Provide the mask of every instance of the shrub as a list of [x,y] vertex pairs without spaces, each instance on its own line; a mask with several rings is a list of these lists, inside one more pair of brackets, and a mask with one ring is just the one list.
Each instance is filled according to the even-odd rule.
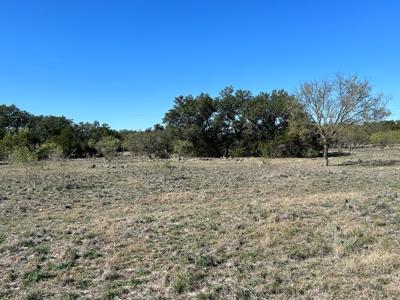
[[38,148],[38,155],[39,159],[49,159],[49,160],[58,162],[59,170],[60,185],[63,189],[64,188],[69,184],[66,184],[67,174],[67,170],[66,168],[64,152],[62,147],[56,143],[51,142],[47,142],[43,144]]
[[191,142],[184,140],[175,140],[173,143],[173,153],[178,156],[181,157],[191,156],[193,153],[193,145]]
[[24,147],[30,148],[31,146],[29,140],[29,130],[27,129],[20,130],[12,133],[8,132],[0,142],[0,160],[2,156],[4,158],[5,158],[13,152],[15,148],[19,148]]
[[275,151],[273,143],[269,142],[261,142],[258,147],[261,157],[269,158],[272,157],[276,157],[275,152]]
[[37,166],[38,158],[36,151],[31,151],[28,147],[22,146],[24,147],[15,147],[9,156],[9,160],[14,164],[24,168],[24,179],[27,186],[33,185],[35,188],[39,177]]
[[234,148],[230,151],[230,156],[235,157],[243,157],[250,156],[248,155],[252,152],[248,149],[248,147],[239,146]]
[[0,140],[0,161],[5,159],[7,156],[7,152],[5,146],[3,144],[2,140]]
[[260,153],[262,157],[271,158],[291,157],[294,156],[298,155],[303,151],[300,149],[295,149],[292,145],[281,140],[275,140],[275,141],[263,143],[260,143],[259,148]]
[[38,151],[38,158],[41,159],[59,160],[59,159],[63,158],[63,150],[61,146],[55,143],[51,142],[47,142],[39,146]]
[[113,158],[117,156],[118,150],[121,146],[121,144],[120,140],[112,136],[105,136],[107,137],[103,137],[100,141],[96,143],[95,147],[99,154],[103,156],[109,163],[111,162]]
[[340,142],[345,145],[351,149],[359,146],[367,144],[369,139],[369,135],[364,127],[360,126],[351,126],[345,130],[340,138]]
[[263,142],[259,143],[258,148],[259,152],[262,157],[278,158],[279,157],[313,157],[318,156],[320,148],[319,141],[312,136],[303,136],[295,134],[289,134],[276,138],[275,140],[268,142]]
[[28,147],[24,146],[20,147],[15,147],[9,156],[10,161],[14,164],[21,166],[25,166],[32,165],[36,163],[38,159],[37,153],[33,151],[31,151]]
[[311,158],[316,157],[320,154],[319,153],[317,150],[310,148],[305,149],[302,153],[302,156],[306,158]]
[[134,132],[129,136],[125,142],[125,145],[132,154],[147,155],[150,159],[159,158],[169,158],[170,143],[165,131],[161,130],[148,130],[141,132]]
[[391,130],[389,131],[381,131],[373,133],[370,137],[370,141],[372,144],[381,146],[382,148],[386,146],[391,145],[400,144],[400,131],[398,130]]

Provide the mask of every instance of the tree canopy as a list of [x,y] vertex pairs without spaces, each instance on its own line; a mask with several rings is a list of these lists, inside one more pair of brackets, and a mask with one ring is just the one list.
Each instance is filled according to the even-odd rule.
[[[380,121],[388,114],[383,96],[373,94],[371,84],[367,81],[360,80],[355,76],[345,77],[338,74],[332,81],[315,81],[302,84],[297,95],[292,95],[284,90],[276,90],[254,94],[247,90],[236,90],[230,86],[223,89],[215,98],[204,92],[196,96],[189,95],[176,97],[172,108],[165,113],[163,123],[142,131],[123,130],[118,132],[107,125],[96,121],[92,123],[76,123],[63,116],[36,116],[19,109],[15,106],[0,105],[0,158],[8,157],[18,148],[27,149],[37,153],[39,158],[50,157],[49,151],[54,148],[63,157],[72,158],[94,156],[112,157],[119,151],[129,150],[132,154],[145,155],[151,158],[165,158],[172,155],[181,156],[225,157],[232,156],[306,157],[319,155],[322,148],[327,162],[327,152],[330,146],[336,144],[356,146],[367,143],[391,144],[396,141],[400,130],[400,121]],[[385,131],[391,131],[389,135],[381,134]]]

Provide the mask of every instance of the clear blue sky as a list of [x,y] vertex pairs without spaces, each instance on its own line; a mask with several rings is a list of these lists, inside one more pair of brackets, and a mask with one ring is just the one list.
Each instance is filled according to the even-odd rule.
[[78,122],[98,120],[109,124],[114,128],[143,129],[161,121],[164,114],[172,106],[175,95],[199,94],[202,90],[215,96],[220,89],[228,85],[257,92],[283,88],[292,91],[304,80],[327,78],[337,72],[354,73],[372,82],[377,92],[383,92],[391,97],[390,106],[394,119],[400,119],[400,0],[333,0],[329,1],[305,0],[263,0],[185,0],[179,1],[121,0],[24,0],[0,0],[0,104],[15,104],[21,108],[37,114],[64,115]]

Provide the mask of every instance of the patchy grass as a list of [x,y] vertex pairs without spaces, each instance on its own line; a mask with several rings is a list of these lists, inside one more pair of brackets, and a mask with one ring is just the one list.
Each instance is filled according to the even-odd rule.
[[[35,186],[26,181],[24,169],[4,164],[0,165],[0,279],[0,299],[259,299],[274,298],[363,299],[400,298],[400,259],[398,250],[400,245],[400,165],[375,163],[379,161],[399,161],[400,153],[397,149],[378,151],[372,149],[359,151],[351,156],[331,158],[332,168],[322,168],[320,159],[272,159],[265,163],[258,159],[228,159],[165,161],[152,161],[124,158],[115,161],[114,165],[106,169],[98,159],[71,160],[66,163],[64,178],[57,163],[44,162],[35,172]],[[61,176],[66,183],[60,185]],[[351,164],[345,161],[362,162]]]

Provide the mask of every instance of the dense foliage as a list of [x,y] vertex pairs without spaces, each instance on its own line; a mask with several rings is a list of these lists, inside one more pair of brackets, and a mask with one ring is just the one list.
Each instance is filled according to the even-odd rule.
[[174,107],[166,113],[164,120],[166,128],[174,138],[174,149],[181,153],[183,148],[188,151],[190,155],[201,156],[250,156],[271,155],[272,148],[280,148],[278,156],[304,156],[308,149],[319,149],[319,144],[314,134],[310,131],[305,130],[294,132],[294,126],[299,120],[304,125],[310,123],[294,98],[284,91],[274,91],[270,93],[261,93],[255,96],[248,91],[238,90],[228,87],[221,91],[219,97],[213,98],[206,94],[202,94],[196,97],[189,96],[176,98]]
[[[110,160],[117,152],[127,150],[136,155],[145,155],[151,158],[166,158],[172,155],[181,157],[194,156],[220,157],[224,156],[307,157],[318,156],[321,150],[321,139],[310,117],[296,98],[282,90],[254,95],[249,91],[226,87],[216,98],[204,93],[197,96],[181,96],[176,98],[173,106],[165,115],[162,125],[157,124],[152,128],[142,131],[125,130],[118,132],[111,129],[108,125],[97,122],[89,123],[76,123],[62,116],[35,116],[14,106],[0,105],[0,159],[11,158],[17,153],[24,153],[28,150],[34,153],[40,159],[50,158],[55,156],[73,158],[93,156],[103,156]],[[400,121],[380,121],[350,126],[335,142],[337,146],[343,146],[352,148],[370,144],[383,146],[400,143]]]
[[82,123],[76,124],[64,117],[48,116],[36,116],[21,110],[14,106],[0,105],[0,154],[3,158],[13,152],[14,148],[26,147],[32,151],[36,150],[40,153],[43,149],[43,145],[51,143],[61,147],[64,156],[73,158],[91,156],[97,154],[96,145],[103,137],[110,136],[119,137],[118,132],[109,128],[105,123],[101,125],[97,122],[91,123]]

